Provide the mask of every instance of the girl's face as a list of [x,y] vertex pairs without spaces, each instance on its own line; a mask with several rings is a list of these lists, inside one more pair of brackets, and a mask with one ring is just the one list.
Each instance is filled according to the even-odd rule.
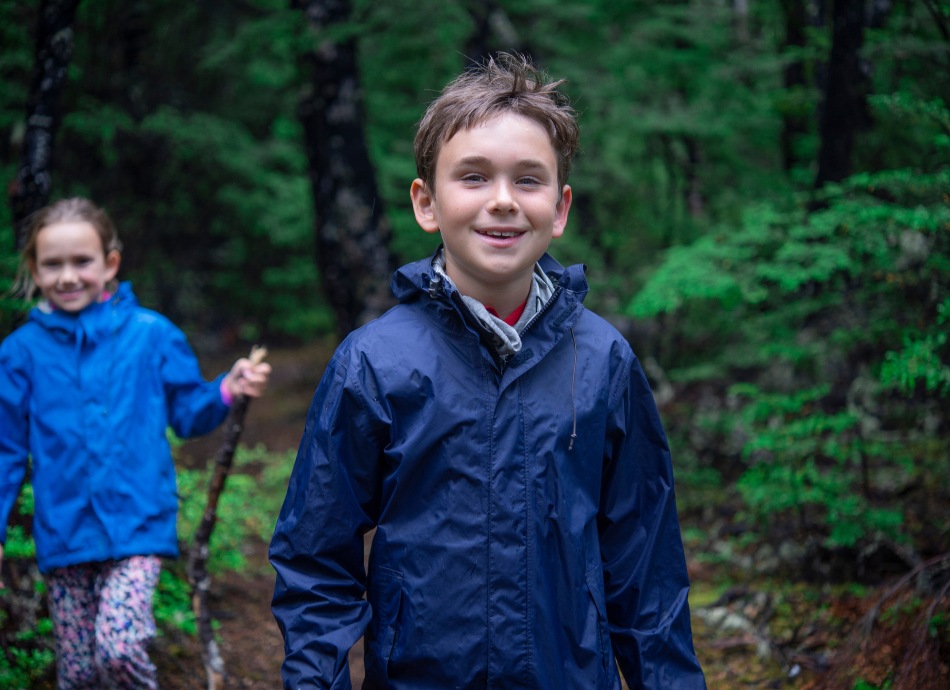
[[116,276],[121,258],[117,251],[105,252],[101,238],[93,226],[85,221],[56,223],[43,227],[36,236],[35,258],[30,267],[34,281],[44,297],[57,308],[66,312],[77,313],[90,304],[98,301],[108,283]]

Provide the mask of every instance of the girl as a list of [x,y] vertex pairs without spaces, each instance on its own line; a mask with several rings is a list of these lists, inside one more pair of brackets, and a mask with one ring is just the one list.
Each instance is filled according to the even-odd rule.
[[155,632],[151,601],[159,574],[161,557],[177,557],[175,472],[165,431],[169,424],[180,438],[208,433],[225,420],[231,400],[240,395],[259,397],[266,387],[271,366],[239,359],[227,374],[207,383],[183,333],[163,316],[139,306],[129,283],[116,284],[121,248],[115,229],[106,212],[85,199],[65,199],[40,210],[32,219],[21,265],[30,296],[38,289],[43,299],[30,311],[28,321],[0,343],[0,560],[9,516],[31,457],[31,480],[35,497],[34,532],[39,567],[47,579],[56,647],[59,688],[157,688],[156,671],[147,654],[147,645]]

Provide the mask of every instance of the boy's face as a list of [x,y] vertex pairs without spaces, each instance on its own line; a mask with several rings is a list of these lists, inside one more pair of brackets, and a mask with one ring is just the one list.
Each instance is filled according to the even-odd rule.
[[425,232],[440,232],[445,246],[446,272],[461,292],[499,310],[507,307],[506,301],[517,300],[510,308],[515,309],[527,297],[534,265],[547,249],[552,239],[563,234],[571,202],[570,186],[559,187],[556,154],[548,134],[540,124],[522,115],[506,112],[474,128],[461,130],[443,144],[437,159],[434,177],[435,194],[418,178],[412,184],[411,193],[416,219]]

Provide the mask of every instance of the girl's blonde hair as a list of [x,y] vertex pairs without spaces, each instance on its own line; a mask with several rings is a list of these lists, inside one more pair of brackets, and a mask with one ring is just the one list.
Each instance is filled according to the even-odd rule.
[[[77,197],[57,201],[33,213],[29,218],[25,243],[20,256],[20,265],[14,289],[17,294],[22,294],[28,299],[32,299],[38,291],[32,277],[32,271],[36,265],[36,248],[37,236],[43,228],[57,223],[78,222],[86,222],[92,226],[101,240],[104,256],[113,251],[121,252],[122,247],[115,226],[106,211],[85,198]],[[110,291],[115,291],[118,281],[112,280],[105,288]]]

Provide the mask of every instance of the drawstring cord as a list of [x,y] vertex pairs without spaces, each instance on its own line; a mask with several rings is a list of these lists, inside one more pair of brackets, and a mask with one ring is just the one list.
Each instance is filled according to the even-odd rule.
[[443,288],[442,283],[442,279],[438,272],[433,271],[433,275],[430,277],[428,289],[428,293],[431,298],[434,299],[438,298]]
[[577,436],[576,432],[577,428],[577,410],[575,394],[575,387],[577,363],[577,347],[576,340],[573,328],[570,329],[574,351],[574,357],[572,373],[571,390],[573,421],[572,431],[569,444],[568,451],[572,451],[575,440]]
[[[576,338],[572,326],[570,330],[573,348],[574,349],[571,385],[572,419],[572,430],[568,447],[569,452],[573,451],[574,442],[577,437],[577,407],[575,395],[575,391],[577,367],[577,347]],[[427,292],[431,298],[436,299],[443,289],[443,281],[439,273],[434,271],[429,281]],[[523,330],[527,330],[534,322],[544,309],[543,306]]]

